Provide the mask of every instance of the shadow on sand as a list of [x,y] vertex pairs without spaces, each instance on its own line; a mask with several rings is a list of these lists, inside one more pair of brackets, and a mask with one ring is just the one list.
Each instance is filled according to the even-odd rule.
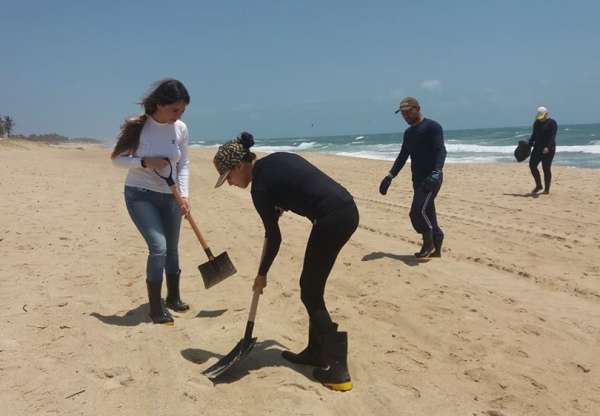
[[[102,322],[109,325],[124,326],[136,326],[143,323],[148,323],[152,320],[148,317],[149,311],[149,305],[146,303],[128,311],[122,315],[104,315],[94,312],[89,314]],[[228,310],[226,309],[221,309],[217,310],[201,310],[194,318],[214,318],[220,316]]]
[[214,318],[220,316],[225,313],[228,309],[220,309],[216,310],[201,310],[196,316],[196,318]]
[[365,256],[360,260],[365,261],[370,261],[380,259],[385,257],[390,258],[394,260],[399,260],[403,262],[409,266],[416,266],[425,261],[427,261],[430,259],[425,259],[418,261],[414,255],[400,255],[391,253],[379,252],[373,252]]
[[[249,374],[251,371],[266,367],[287,367],[303,375],[308,379],[314,381],[312,375],[313,367],[293,364],[282,358],[281,352],[287,348],[278,342],[273,340],[265,340],[256,344],[250,353],[229,370],[217,378],[213,380],[213,384],[229,384],[238,381]],[[196,364],[204,364],[212,358],[220,359],[230,351],[224,351],[224,354],[218,354],[206,350],[195,348],[190,348],[181,351],[181,355],[187,360]],[[231,345],[232,348],[236,345]]]
[[530,193],[525,193],[521,194],[517,193],[504,193],[503,195],[507,196],[522,197],[537,198],[541,196],[542,195],[546,195],[542,193],[534,193],[528,192]]
[[142,323],[147,323],[151,321],[148,315],[149,307],[147,303],[146,303],[128,311],[122,315],[104,315],[94,312],[89,314],[102,322],[109,325],[124,326],[136,326]]

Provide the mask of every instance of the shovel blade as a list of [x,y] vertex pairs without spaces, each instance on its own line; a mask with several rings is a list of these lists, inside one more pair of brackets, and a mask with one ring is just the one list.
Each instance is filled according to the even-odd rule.
[[226,372],[246,356],[252,349],[256,343],[257,338],[251,338],[250,340],[244,339],[240,340],[230,353],[223,357],[215,364],[203,371],[203,374],[207,376],[211,380],[216,378]]
[[237,272],[227,253],[228,252],[223,252],[211,260],[198,266],[200,272],[206,289],[208,289]]

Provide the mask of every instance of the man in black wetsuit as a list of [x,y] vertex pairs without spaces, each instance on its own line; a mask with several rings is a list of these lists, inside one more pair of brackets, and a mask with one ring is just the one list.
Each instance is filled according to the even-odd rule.
[[442,171],[446,156],[442,127],[435,121],[425,118],[421,115],[420,106],[417,100],[412,97],[407,97],[402,100],[396,113],[400,112],[410,127],[405,130],[401,149],[390,171],[380,184],[380,194],[385,195],[393,179],[401,170],[410,156],[414,194],[410,212],[410,219],[415,230],[422,235],[423,241],[421,249],[414,255],[419,259],[430,257],[441,257],[441,250],[444,234],[438,224],[434,202],[442,184],[443,176]]
[[530,157],[529,166],[533,177],[535,181],[535,187],[532,191],[533,194],[537,193],[542,190],[541,178],[538,168],[539,163],[541,162],[544,175],[544,194],[548,194],[550,190],[551,180],[551,166],[555,153],[556,145],[555,141],[557,130],[557,124],[555,120],[549,117],[549,113],[546,107],[541,106],[537,108],[537,112],[536,119],[533,126],[533,131],[528,144],[533,147]]
[[265,239],[258,273],[252,289],[261,292],[266,285],[266,276],[278,252],[281,242],[281,236],[278,220],[282,212],[288,210],[309,219],[313,225],[306,249],[302,272],[300,277],[301,299],[309,315],[308,345],[301,353],[281,352],[284,358],[294,363],[317,366],[313,373],[316,379],[329,388],[340,391],[350,390],[352,385],[347,366],[347,333],[338,331],[338,325],[332,321],[324,301],[324,292],[327,279],[339,253],[358,226],[359,214],[351,194],[342,186],[300,156],[292,153],[273,153],[257,161],[255,154],[249,151],[254,142],[252,135],[244,132],[236,139],[220,146],[214,158],[214,164],[220,175],[216,188],[226,181],[231,185],[246,189],[251,182],[251,194],[254,205],[262,220],[265,230]]

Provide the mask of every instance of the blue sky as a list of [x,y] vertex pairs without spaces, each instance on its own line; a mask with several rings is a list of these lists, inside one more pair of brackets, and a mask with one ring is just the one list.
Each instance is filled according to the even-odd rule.
[[166,77],[177,77],[188,87],[192,101],[184,117],[193,138],[228,138],[245,128],[259,137],[283,137],[403,131],[405,123],[392,112],[402,96],[413,95],[420,99],[425,115],[437,120],[447,129],[530,125],[536,105],[546,105],[560,124],[599,122],[600,100],[600,2],[592,1],[397,1],[180,1],[175,3],[148,1],[19,1],[2,1],[0,35],[4,45],[0,66],[0,113],[13,116],[18,134],[54,132],[72,137],[114,138],[124,117],[139,113],[137,103],[153,81]]

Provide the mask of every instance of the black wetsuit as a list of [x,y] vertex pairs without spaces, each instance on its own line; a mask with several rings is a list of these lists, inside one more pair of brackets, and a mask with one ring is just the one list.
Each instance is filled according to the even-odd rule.
[[302,273],[300,278],[301,298],[313,323],[324,333],[330,330],[332,323],[323,298],[326,281],[339,252],[357,228],[359,219],[358,212],[352,196],[346,189],[300,156],[295,154],[279,152],[271,154],[255,162],[253,174],[251,193],[255,207],[264,223],[266,243],[258,274],[266,275],[280,247],[281,235],[278,223],[279,216],[277,209],[288,210],[308,218],[313,225],[306,249]]
[[[549,192],[551,183],[551,165],[555,154],[556,144],[555,140],[557,131],[557,124],[555,120],[549,118],[543,121],[535,120],[533,127],[533,131],[528,145],[533,146],[529,163],[530,169],[538,190],[542,188],[541,180],[538,166],[541,160],[544,176],[544,188],[545,192]],[[543,153],[544,148],[548,148],[548,153]]]
[[[438,193],[443,180],[442,171],[447,153],[444,143],[442,126],[435,121],[425,118],[420,123],[405,130],[401,150],[390,171],[391,175],[395,177],[403,167],[410,155],[414,194],[410,212],[410,218],[415,231],[422,234],[432,229],[434,239],[441,241],[444,235],[438,224],[437,219],[434,200]],[[432,189],[424,189],[423,182],[434,171],[440,172],[440,178],[438,184]]]

